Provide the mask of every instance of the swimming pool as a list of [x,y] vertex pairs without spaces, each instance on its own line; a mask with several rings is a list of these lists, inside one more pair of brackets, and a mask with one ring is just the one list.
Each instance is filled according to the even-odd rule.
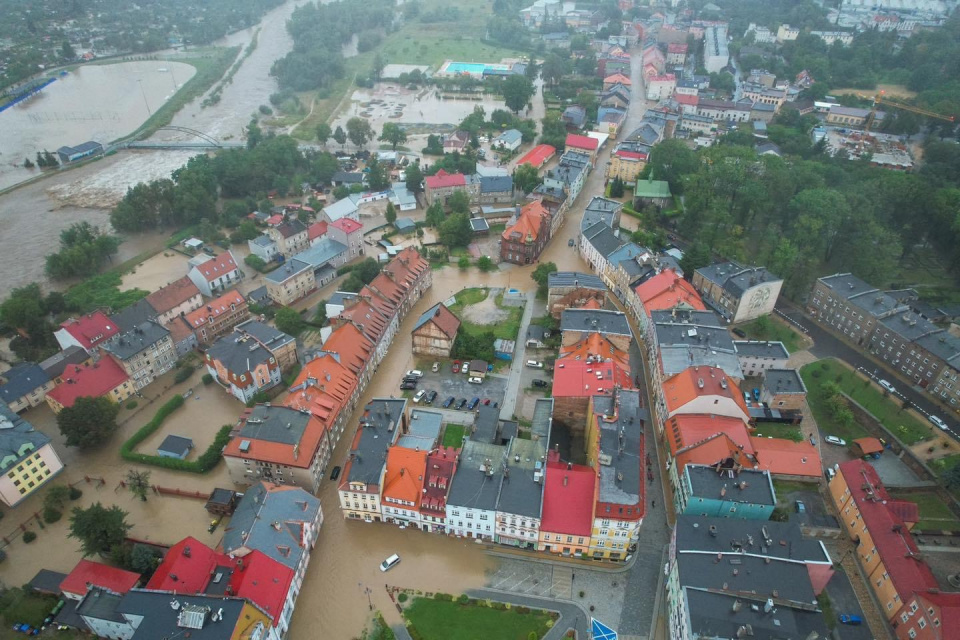
[[447,73],[456,74],[466,73],[473,75],[482,75],[488,65],[483,63],[475,63],[449,62],[444,69]]

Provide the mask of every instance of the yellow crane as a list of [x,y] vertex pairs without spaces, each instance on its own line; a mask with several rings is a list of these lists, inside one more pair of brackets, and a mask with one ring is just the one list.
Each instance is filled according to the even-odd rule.
[[874,121],[878,106],[881,104],[932,118],[950,122],[955,122],[955,116],[947,116],[925,109],[887,99],[884,95],[885,91],[880,90],[873,98],[873,104],[865,123],[864,133],[868,133]]

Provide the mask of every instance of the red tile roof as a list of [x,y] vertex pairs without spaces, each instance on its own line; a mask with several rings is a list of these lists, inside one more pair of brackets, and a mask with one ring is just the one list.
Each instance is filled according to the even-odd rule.
[[339,314],[338,318],[351,321],[374,343],[378,343],[390,324],[392,317],[386,317],[368,301],[358,296]]
[[545,230],[543,224],[543,220],[549,220],[550,216],[549,211],[542,205],[541,201],[536,200],[523,207],[518,218],[514,224],[506,228],[502,233],[502,239],[506,241],[517,241],[511,237],[515,234],[519,234],[520,241],[535,242],[539,237],[542,230]]
[[185,276],[150,294],[146,297],[147,302],[160,314],[164,313],[197,296],[201,296],[201,293],[194,283],[186,276]]
[[800,442],[779,438],[772,438],[751,436],[751,441],[759,468],[768,471],[774,475],[804,476],[818,478],[822,475],[822,469],[821,460],[817,448],[806,439]]
[[334,330],[323,345],[325,351],[337,353],[340,357],[340,362],[346,366],[353,374],[359,377],[366,365],[373,350],[373,345],[356,326],[346,323]]
[[585,302],[581,305],[574,307],[580,309],[602,309],[601,303],[595,298],[590,298]]
[[[461,322],[443,303],[439,303],[434,313],[424,324],[427,322],[433,323],[442,333],[451,339],[456,337]],[[415,328],[414,333],[420,329]]]
[[687,105],[697,106],[699,102],[699,96],[695,95],[683,94],[678,93],[673,96],[674,100],[680,104]]
[[645,160],[648,158],[648,154],[643,153],[624,150],[618,150],[613,154],[619,157],[632,160]]
[[732,439],[724,433],[717,433],[704,440],[677,451],[675,461],[678,471],[683,469],[687,464],[696,464],[712,466],[730,459],[749,468],[755,467],[755,460],[751,455],[740,449]]
[[684,307],[702,311],[706,309],[699,294],[690,283],[681,277],[672,269],[664,269],[660,273],[639,285],[634,289],[643,306],[649,318],[653,310],[666,310],[678,307]]
[[316,221],[308,227],[308,239],[312,241],[327,234],[328,227],[327,223],[323,221]]
[[347,234],[353,233],[363,228],[362,223],[352,219],[344,217],[337,220],[329,225],[338,229]]
[[284,216],[280,214],[274,214],[265,221],[268,225],[272,226],[276,226],[280,224],[284,221]]
[[665,426],[666,438],[670,447],[671,453],[675,455],[680,451],[694,446],[718,434],[725,434],[734,444],[749,454],[754,453],[748,430],[742,420],[725,416],[706,414],[679,414],[667,419]]
[[233,311],[231,304],[236,306],[245,305],[246,303],[242,295],[236,290],[232,290],[227,292],[203,306],[185,315],[184,317],[191,328],[199,328],[208,322],[210,318],[218,318],[221,314]]
[[565,146],[569,148],[586,149],[584,150],[594,151],[598,149],[599,142],[598,139],[586,136],[575,134],[568,134],[565,141]]
[[446,500],[450,487],[451,481],[456,469],[456,460],[458,449],[451,447],[440,447],[431,452],[427,457],[424,489],[420,509],[428,515],[445,517]]
[[403,504],[406,509],[419,510],[426,469],[427,450],[419,451],[398,446],[394,446],[388,449],[386,458],[382,494],[382,502],[387,503],[391,499],[405,503],[414,503],[411,505]]
[[229,250],[195,267],[209,283],[227,274],[237,270],[237,266],[232,254]]
[[47,394],[64,407],[71,407],[78,397],[99,397],[108,393],[129,379],[123,368],[112,359],[107,357],[91,365],[79,366],[70,364],[63,373],[63,382]]
[[[357,377],[343,364],[337,361],[333,355],[321,353],[317,357],[305,364],[291,387],[291,392],[284,403],[290,407],[308,409],[315,413],[319,411],[323,413],[330,410],[329,402],[325,400],[314,407],[314,401],[320,397],[328,395],[344,406],[348,404],[358,383]],[[302,385],[301,389],[293,391]]]
[[625,86],[631,86],[631,81],[628,77],[621,73],[617,73],[606,77],[603,81],[604,84],[613,83],[617,83],[621,84]]
[[[292,438],[283,442],[272,439],[263,439],[253,434],[259,434],[259,428],[231,439],[223,451],[223,455],[242,459],[255,460],[305,469],[309,468],[327,433],[341,408],[337,403],[331,403],[328,398],[328,403],[333,404],[323,421],[316,415],[322,407],[315,404],[311,409],[311,413],[298,442],[292,442]],[[290,415],[292,407],[288,403],[286,407],[274,405],[267,410],[273,414]],[[252,411],[248,408],[241,417],[241,429],[246,426],[245,421]],[[241,443],[246,443],[245,451],[241,451]]]
[[255,604],[276,622],[283,611],[286,598],[295,574],[293,570],[259,551],[255,550],[237,561],[228,586],[230,595],[245,598]]
[[84,559],[82,559],[60,584],[61,592],[85,597],[89,586],[101,587],[117,594],[124,594],[136,586],[141,577],[139,574]]
[[[560,358],[574,360],[578,359],[586,361],[591,356],[595,359],[612,360],[623,367],[629,369],[629,355],[625,352],[618,349],[607,337],[599,333],[590,333],[584,338],[570,345],[560,347]],[[587,308],[586,305],[579,308]],[[595,298],[590,301],[596,302]]]
[[674,74],[663,74],[661,75],[657,75],[650,78],[647,82],[675,82],[676,78]]
[[235,561],[225,554],[218,553],[194,537],[187,537],[170,548],[146,586],[150,590],[170,591],[179,594],[192,594],[203,593],[217,566],[234,567]]
[[518,161],[516,166],[520,166],[524,164],[529,164],[537,168],[542,167],[544,163],[554,156],[556,152],[556,148],[550,145],[544,144],[540,144],[532,149],[520,159]]
[[858,445],[864,455],[868,455],[874,453],[883,453],[884,448],[879,439],[872,437],[863,437],[865,438],[854,439],[852,443]]
[[672,412],[692,402],[700,397],[726,398],[736,405],[745,423],[749,421],[749,413],[742,394],[735,382],[727,377],[723,370],[708,366],[689,367],[689,368],[669,378],[663,383],[664,397],[668,412]]
[[669,43],[668,46],[668,53],[687,53],[688,49],[688,45],[685,43]]
[[589,538],[592,530],[597,473],[593,468],[580,465],[570,465],[560,462],[548,461],[544,486],[543,504],[541,522],[541,531]]
[[101,311],[94,312],[77,318],[72,318],[59,325],[65,330],[86,349],[89,350],[94,346],[103,342],[119,332],[119,328]]
[[425,177],[426,188],[435,189],[447,187],[466,186],[465,176],[461,173],[450,174],[441,168],[435,175]]
[[616,386],[630,390],[633,386],[629,370],[613,362],[590,363],[568,359],[556,360],[552,390],[552,397],[556,398],[567,397],[589,397],[595,395],[609,395]]

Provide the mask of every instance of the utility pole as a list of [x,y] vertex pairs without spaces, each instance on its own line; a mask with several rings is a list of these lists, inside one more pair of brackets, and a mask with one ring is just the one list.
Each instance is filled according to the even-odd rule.
[[146,107],[148,111],[148,115],[152,116],[152,110],[151,110],[144,90],[142,86],[142,79],[138,79],[137,81],[140,87],[141,91]]

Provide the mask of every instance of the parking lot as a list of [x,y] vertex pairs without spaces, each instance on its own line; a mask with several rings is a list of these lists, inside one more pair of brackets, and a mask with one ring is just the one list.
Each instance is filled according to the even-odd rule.
[[418,390],[437,391],[437,397],[433,403],[434,408],[440,409],[447,398],[455,397],[454,407],[458,406],[462,398],[469,402],[476,397],[482,402],[489,399],[491,405],[496,402],[499,407],[503,400],[507,381],[506,375],[496,374],[487,374],[481,384],[468,383],[468,374],[458,373],[454,374],[451,370],[452,361],[440,361],[441,366],[439,371],[435,373],[431,371],[429,367],[422,369],[423,375],[415,391],[406,393],[415,394]]

